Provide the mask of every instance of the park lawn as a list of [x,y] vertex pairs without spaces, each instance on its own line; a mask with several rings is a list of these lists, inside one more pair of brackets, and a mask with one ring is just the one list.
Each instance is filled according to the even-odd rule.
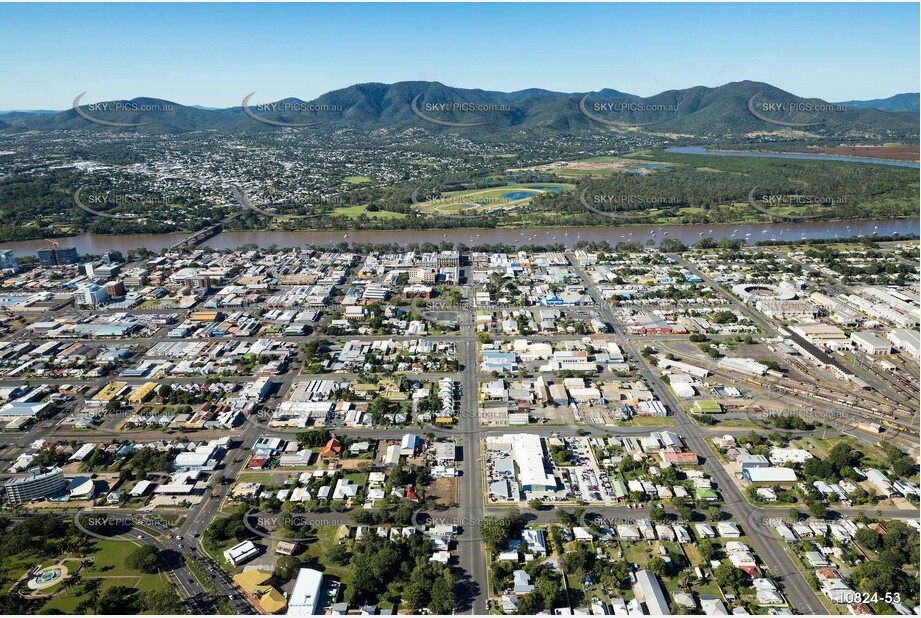
[[138,543],[122,541],[95,539],[93,553],[95,557],[95,564],[87,566],[82,573],[85,577],[142,576],[140,572],[126,566],[125,562],[128,555],[138,547]]
[[367,484],[368,474],[360,472],[355,472],[353,473],[345,474],[344,478],[359,486],[359,487],[363,487]]
[[370,182],[371,178],[369,176],[357,175],[355,176],[349,176],[344,179],[346,183],[353,184],[360,184]]
[[[658,555],[657,544],[648,545],[641,542],[623,543],[624,558],[628,563],[635,564],[641,569],[645,568],[652,556]],[[652,553],[646,553],[649,549]]]
[[[166,589],[168,584],[167,575],[145,574],[138,578],[126,577],[98,577],[101,581],[99,590],[90,594],[95,598],[103,591],[115,586],[123,586],[137,590],[140,595],[152,590]],[[68,590],[56,595],[50,599],[42,606],[41,613],[46,613],[52,610],[58,610],[67,614],[74,614],[78,605],[91,595],[81,593],[78,587]]]
[[264,485],[270,483],[273,474],[277,474],[279,471],[268,469],[270,470],[244,472],[237,475],[235,479],[234,485],[253,482],[264,484]]
[[[699,580],[695,580],[692,586],[693,591],[699,595],[709,595],[717,598],[721,598],[721,592],[719,586],[711,579],[707,579],[706,582]],[[670,578],[664,578],[663,581],[666,589],[672,594],[680,590],[677,576]]]
[[369,217],[375,218],[392,219],[401,219],[406,217],[407,214],[384,211],[368,212],[365,205],[355,205],[353,206],[347,206],[334,209],[332,213],[335,216],[345,216],[354,219],[363,214]]
[[5,591],[31,567],[43,560],[39,554],[28,552],[23,552],[12,556],[3,558],[0,562],[0,584]]
[[85,594],[79,594],[73,589],[61,593],[51,598],[42,607],[40,613],[47,613],[51,610],[56,610],[65,614],[75,614],[77,606],[89,596]]
[[[501,208],[509,208],[528,204],[536,197],[544,193],[553,193],[552,189],[557,188],[559,192],[565,192],[573,190],[576,186],[566,183],[521,183],[491,187],[446,192],[440,198],[429,203],[419,203],[424,207],[424,211],[432,214],[456,212],[463,209],[473,212],[487,212]],[[511,193],[527,194],[514,200],[502,196]]]
[[312,562],[322,565],[324,574],[338,578],[341,583],[347,586],[351,583],[354,573],[348,565],[344,566],[329,564],[325,557],[327,552],[339,543],[337,538],[338,526],[321,526],[316,528],[316,540],[309,543],[306,548],[298,557],[304,562]]

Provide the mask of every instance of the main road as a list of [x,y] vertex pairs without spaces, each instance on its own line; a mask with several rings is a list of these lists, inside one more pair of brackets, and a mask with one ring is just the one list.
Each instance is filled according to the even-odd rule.
[[686,443],[703,461],[704,468],[717,483],[724,500],[725,507],[740,526],[772,575],[778,579],[791,604],[802,614],[823,613],[825,608],[781,544],[779,539],[775,540],[758,510],[747,501],[733,479],[718,461],[699,427],[692,422],[672,393],[658,378],[639,351],[639,347],[625,331],[609,306],[601,296],[596,285],[570,255],[571,264],[581,276],[590,294],[625,347],[631,354],[641,374],[659,400],[671,410],[676,430]]
[[488,575],[485,547],[479,540],[480,523],[485,515],[482,467],[481,440],[478,411],[478,382],[477,345],[471,312],[462,312],[465,319],[461,319],[462,341],[459,351],[462,355],[460,418],[456,439],[461,450],[462,459],[459,466],[459,522],[461,529],[458,546],[459,566],[462,573],[458,588],[457,605],[459,610],[477,615],[487,615]]

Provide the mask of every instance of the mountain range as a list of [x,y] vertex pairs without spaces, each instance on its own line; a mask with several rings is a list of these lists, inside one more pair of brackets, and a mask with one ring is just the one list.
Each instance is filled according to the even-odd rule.
[[902,93],[883,99],[846,101],[839,103],[847,106],[861,109],[872,108],[884,111],[897,112],[917,112],[921,111],[921,93]]
[[289,98],[267,104],[254,103],[223,109],[189,106],[150,97],[93,104],[58,112],[17,112],[0,116],[0,131],[11,132],[68,130],[178,134],[200,131],[277,131],[279,126],[306,124],[319,131],[347,128],[367,130],[385,127],[404,129],[423,126],[436,131],[458,131],[473,136],[531,133],[575,133],[605,129],[664,133],[723,138],[750,133],[796,129],[826,135],[856,134],[918,135],[918,115],[904,112],[918,107],[918,94],[905,94],[881,100],[834,103],[799,97],[765,83],[750,81],[735,82],[714,88],[702,87],[666,91],[646,98],[610,89],[589,93],[565,93],[539,89],[504,92],[454,88],[435,82],[410,81],[391,84],[364,83],[329,92],[312,101]]

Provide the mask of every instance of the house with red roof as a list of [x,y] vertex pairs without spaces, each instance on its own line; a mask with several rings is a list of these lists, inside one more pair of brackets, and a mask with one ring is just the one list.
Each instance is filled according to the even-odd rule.
[[331,438],[319,453],[320,459],[341,459],[342,446],[335,434],[332,434]]

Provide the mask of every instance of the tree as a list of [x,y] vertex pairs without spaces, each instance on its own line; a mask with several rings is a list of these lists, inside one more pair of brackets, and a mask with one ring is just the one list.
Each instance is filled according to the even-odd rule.
[[557,575],[544,570],[541,574],[535,589],[542,599],[542,604],[544,609],[549,612],[554,608],[566,604],[566,595],[563,587],[561,578]]
[[811,515],[818,519],[823,519],[827,518],[828,512],[827,508],[822,502],[813,501],[808,504],[808,508]]
[[706,515],[708,520],[715,521],[720,521],[722,518],[722,512],[719,507],[714,505],[706,508]]
[[663,558],[659,556],[656,556],[649,560],[648,565],[649,570],[659,576],[664,576],[668,571],[668,565]]
[[355,509],[349,512],[350,519],[355,523],[360,524],[370,524],[374,522],[374,515],[372,512],[361,509]]
[[882,537],[877,531],[865,527],[859,529],[856,533],[854,538],[859,544],[868,549],[875,551],[879,549],[883,546]]
[[413,519],[414,511],[412,504],[405,502],[396,509],[394,516],[394,523],[401,526],[405,526],[411,524]]
[[172,585],[164,589],[153,589],[144,593],[141,601],[144,609],[150,613],[162,615],[173,615],[183,613],[183,604],[176,590]]
[[721,586],[726,588],[737,589],[745,585],[747,580],[744,573],[729,562],[722,562],[714,571],[714,577]]
[[296,578],[302,565],[298,558],[291,556],[281,556],[277,561],[273,572],[275,576],[285,580],[290,580]]
[[159,552],[154,546],[145,544],[135,548],[125,559],[125,564],[130,568],[148,574],[157,573],[159,565]]
[[559,564],[562,572],[568,575],[579,574],[584,574],[588,565],[586,552],[580,550],[569,551],[560,556]]
[[134,589],[123,586],[114,586],[103,591],[99,596],[95,604],[95,613],[102,615],[127,614],[132,614],[137,612],[134,606],[138,592]]
[[445,615],[452,613],[453,609],[454,593],[454,586],[452,576],[448,571],[444,575],[436,579],[431,588],[431,598],[429,606],[430,613]]
[[649,516],[652,521],[659,522],[663,522],[667,520],[667,514],[664,508],[658,507],[652,507],[649,512]]
[[573,514],[563,509],[558,509],[556,510],[559,521],[565,526],[570,527],[576,524],[578,520]]
[[425,607],[427,599],[426,590],[421,584],[411,583],[403,589],[402,598],[402,604],[408,609],[416,610]]
[[698,546],[698,550],[702,557],[704,561],[709,562],[715,557],[716,553],[716,548],[712,542],[708,539],[703,539]]
[[899,594],[906,598],[916,598],[919,591],[916,584],[913,589],[909,588],[910,582],[906,574],[891,566],[882,562],[868,561],[856,566],[851,574],[851,582],[861,592],[869,594],[876,594],[882,597],[888,594]]
[[543,506],[542,501],[536,498],[531,498],[533,499],[528,500],[527,505],[530,509],[535,510],[541,510]]
[[616,588],[623,590],[629,588],[631,583],[630,576],[631,569],[629,564],[625,561],[621,560],[616,562],[611,566],[609,576],[611,581]]
[[534,590],[518,598],[518,615],[536,615],[541,608],[541,604],[538,596]]
[[348,564],[351,557],[351,555],[347,548],[342,545],[336,545],[331,547],[326,553],[326,558],[334,564],[343,565]]
[[494,552],[498,552],[506,546],[510,538],[511,530],[509,523],[506,519],[493,516],[485,516],[481,522],[480,531],[481,536],[488,547]]

